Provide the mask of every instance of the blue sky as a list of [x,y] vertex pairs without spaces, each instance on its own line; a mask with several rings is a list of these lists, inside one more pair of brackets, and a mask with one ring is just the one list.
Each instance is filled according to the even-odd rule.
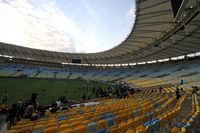
[[0,41],[3,42],[34,48],[54,51],[69,52],[78,52],[90,53],[103,51],[114,47],[124,40],[131,31],[134,21],[135,17],[134,13],[135,9],[135,5],[134,0],[0,0]]

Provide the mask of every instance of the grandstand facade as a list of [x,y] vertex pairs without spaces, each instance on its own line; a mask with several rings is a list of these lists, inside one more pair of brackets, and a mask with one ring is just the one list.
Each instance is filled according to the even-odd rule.
[[157,87],[164,86],[174,86],[178,84],[183,80],[185,87],[190,88],[192,87],[191,83],[199,86],[199,59],[198,55],[197,57],[192,57],[185,59],[186,58],[181,59],[168,61],[164,62],[145,64],[138,64],[127,66],[87,66],[75,65],[48,64],[48,66],[44,64],[39,62],[31,63],[27,63],[26,61],[16,60],[7,60],[3,62],[0,66],[0,77],[24,78],[28,78],[33,79],[31,78],[42,79],[69,79],[80,80],[99,81],[113,83],[115,83],[119,81],[122,82],[130,83],[136,87],[143,88]]

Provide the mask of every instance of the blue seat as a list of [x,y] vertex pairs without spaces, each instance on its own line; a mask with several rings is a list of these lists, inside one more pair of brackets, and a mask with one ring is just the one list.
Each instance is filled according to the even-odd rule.
[[152,123],[152,121],[148,121],[144,123],[144,125],[145,127],[151,125]]
[[80,111],[79,114],[84,114],[84,111]]
[[153,121],[152,122],[154,129],[159,129],[160,127],[160,123],[162,122],[158,119],[156,119]]
[[33,133],[43,133],[40,131],[36,131],[38,130],[31,132]]
[[108,127],[112,127],[110,126],[114,125],[114,117],[111,117],[107,119],[107,123]]
[[111,113],[108,113],[107,116],[107,118],[113,118],[115,116]]
[[59,117],[61,118],[57,118],[57,122],[59,122],[63,120],[66,120],[68,118],[64,117]]
[[60,115],[56,117],[58,118],[56,119],[65,117],[66,116]]
[[191,116],[187,115],[184,117],[188,120],[191,118],[189,117]]
[[60,115],[61,116],[57,116],[57,120],[58,120],[61,119],[59,120],[66,119],[66,116]]
[[180,128],[184,127],[184,124],[180,122],[178,124],[179,129]]
[[153,103],[153,106],[156,110],[158,107],[157,103]]
[[187,128],[191,126],[192,125],[188,122],[187,122],[184,127],[186,127]]
[[93,123],[89,123],[87,126],[87,132],[90,133],[95,133],[96,132],[97,124],[98,126],[97,122],[91,122]]
[[153,122],[159,120],[158,118],[153,118],[151,121]]
[[96,132],[97,133],[107,133],[109,132],[105,129],[102,129]]
[[184,126],[186,128],[186,132],[189,132],[187,133],[192,132],[191,129],[191,125],[188,121]]
[[102,114],[98,117],[101,119],[106,119],[107,117],[107,115],[106,114]]

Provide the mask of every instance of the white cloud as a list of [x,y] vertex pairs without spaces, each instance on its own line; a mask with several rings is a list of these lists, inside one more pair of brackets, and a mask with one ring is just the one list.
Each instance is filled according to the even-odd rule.
[[126,14],[126,17],[135,17],[135,10],[136,12],[135,2],[131,7]]
[[[3,42],[34,48],[49,50],[55,51],[70,52],[94,52],[103,50],[99,46],[97,39],[95,25],[90,24],[89,29],[84,31],[66,16],[64,14],[61,10],[57,8],[53,1],[47,0],[41,0],[33,1],[35,3],[31,3],[26,0],[16,0],[12,1],[6,0],[1,0],[0,3],[0,41]],[[35,4],[36,2],[40,4]]]

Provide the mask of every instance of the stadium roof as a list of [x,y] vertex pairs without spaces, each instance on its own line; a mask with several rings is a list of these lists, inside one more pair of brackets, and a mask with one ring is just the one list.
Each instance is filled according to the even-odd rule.
[[189,1],[179,21],[174,21],[174,17],[173,14],[170,0],[138,0],[136,3],[137,7],[136,14],[136,19],[135,24],[130,34],[124,42],[112,49],[106,51],[95,53],[86,54],[80,53],[68,53],[54,52],[34,49],[13,45],[2,43],[0,43],[0,55],[4,55],[9,56],[16,58],[51,62],[60,63],[64,62],[69,63],[74,59],[81,59],[81,63],[92,64],[114,64],[136,62],[142,62],[155,60],[184,55],[197,52],[200,52],[200,17],[199,12],[200,2],[196,2],[195,0]]

